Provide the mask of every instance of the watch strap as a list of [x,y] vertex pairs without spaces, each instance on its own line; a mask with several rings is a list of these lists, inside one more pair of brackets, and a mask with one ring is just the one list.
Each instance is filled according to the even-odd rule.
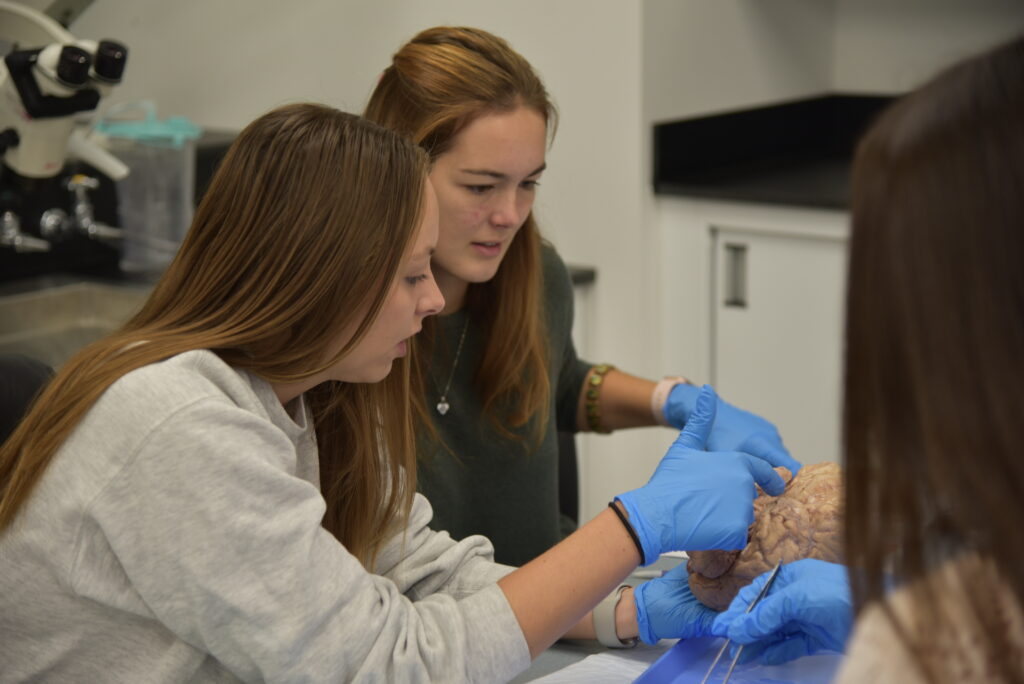
[[593,622],[597,639],[602,645],[611,648],[630,648],[636,645],[637,639],[620,640],[617,634],[615,622],[615,610],[622,593],[631,585],[622,585],[606,597],[593,609]]

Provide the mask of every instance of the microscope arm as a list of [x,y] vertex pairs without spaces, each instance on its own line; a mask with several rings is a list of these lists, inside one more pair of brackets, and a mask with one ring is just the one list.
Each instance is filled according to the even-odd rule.
[[20,49],[38,47],[52,43],[71,44],[75,42],[75,37],[52,18],[29,7],[7,0],[0,0],[0,35],[0,39],[17,44]]
[[115,181],[121,180],[129,174],[129,168],[119,159],[92,140],[80,129],[74,129],[69,137],[67,149],[70,157],[78,159],[91,165]]

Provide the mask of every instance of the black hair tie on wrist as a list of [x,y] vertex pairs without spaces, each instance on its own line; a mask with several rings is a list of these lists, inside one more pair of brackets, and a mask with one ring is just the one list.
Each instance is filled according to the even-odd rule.
[[634,529],[620,509],[616,506],[614,501],[609,502],[609,506],[615,513],[621,521],[636,547],[641,560],[641,564],[643,564],[645,560],[645,555],[640,541]]

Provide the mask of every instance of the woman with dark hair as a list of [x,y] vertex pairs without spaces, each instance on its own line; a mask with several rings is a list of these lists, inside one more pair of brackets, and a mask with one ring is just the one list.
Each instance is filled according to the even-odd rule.
[[1020,452],[1024,414],[1024,104],[1024,41],[1023,37],[949,69],[887,110],[859,144],[853,169],[852,228],[847,315],[844,426],[846,556],[851,570],[807,560],[784,567],[767,597],[750,614],[742,614],[764,578],[742,591],[728,611],[716,619],[713,629],[774,662],[822,648],[843,649],[855,613],[858,617],[839,682],[1024,682],[1024,547],[1017,541],[1024,521],[1024,461]]
[[[744,454],[703,452],[716,410],[714,391],[704,390],[686,429],[645,486],[624,494],[571,537],[521,569],[497,565],[489,541],[477,535],[458,541],[428,528],[430,505],[417,493],[407,342],[444,303],[430,269],[438,232],[437,201],[428,179],[428,157],[419,147],[385,128],[327,107],[305,104],[278,108],[246,126],[222,161],[179,252],[139,313],[120,330],[81,351],[56,374],[0,449],[0,681],[503,681],[563,634],[593,637],[588,611],[637,565],[675,548],[740,548],[752,519],[755,484],[778,493],[783,483],[766,461]],[[679,619],[678,592],[665,591],[644,601],[622,600],[610,628],[619,639],[648,634],[683,636],[707,629],[707,611],[696,626]]]
[[[431,179],[440,203],[440,235],[432,266],[447,304],[441,316],[427,321],[412,375],[420,425],[420,488],[435,505],[435,525],[459,538],[480,533],[493,540],[499,561],[519,565],[549,549],[572,530],[575,523],[559,513],[559,460],[557,432],[606,431],[639,426],[666,425],[683,428],[700,391],[680,376],[655,382],[629,375],[607,364],[595,365],[578,359],[571,337],[573,313],[572,289],[566,267],[550,244],[543,242],[533,210],[538,183],[546,167],[545,152],[556,126],[556,111],[543,84],[529,63],[501,38],[476,28],[436,27],[422,31],[399,49],[371,94],[364,116],[411,138],[428,153],[432,162]],[[796,471],[800,466],[789,455],[772,423],[721,401],[709,444],[714,449],[745,451]]]

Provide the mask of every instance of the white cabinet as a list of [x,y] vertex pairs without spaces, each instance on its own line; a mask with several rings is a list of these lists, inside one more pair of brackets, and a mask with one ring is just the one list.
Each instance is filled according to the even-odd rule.
[[658,211],[662,246],[662,276],[666,284],[661,303],[665,332],[664,367],[714,385],[725,399],[774,421],[795,458],[805,463],[840,459],[842,351],[848,214],[844,212],[748,204],[660,198]]

